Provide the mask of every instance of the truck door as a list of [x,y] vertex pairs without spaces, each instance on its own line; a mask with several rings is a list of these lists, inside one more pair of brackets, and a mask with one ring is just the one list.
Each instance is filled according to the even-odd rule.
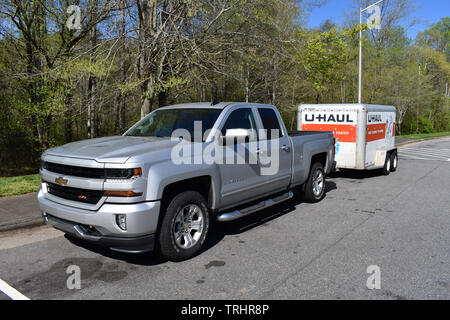
[[[254,112],[252,108],[235,107],[230,110],[225,118],[221,127],[221,132],[224,137],[231,131],[250,131],[253,133],[243,142],[236,141],[231,145],[227,145],[223,153],[223,159],[222,163],[218,165],[222,182],[221,192],[222,202],[222,206],[229,206],[259,195],[261,194],[262,184],[262,178],[260,174],[260,165],[258,161],[250,161],[249,156],[251,152],[254,155],[258,147],[257,125]],[[238,152],[241,156],[245,154],[245,162],[238,161]]]
[[[258,114],[260,118],[261,124],[264,130],[259,138],[260,140],[259,148],[261,153],[260,155],[262,175],[264,186],[263,190],[267,192],[280,191],[285,190],[289,185],[291,181],[293,152],[290,139],[287,132],[282,124],[282,120],[274,108],[266,107],[258,107]],[[269,164],[263,158],[268,156]],[[264,151],[266,144],[268,148]]]

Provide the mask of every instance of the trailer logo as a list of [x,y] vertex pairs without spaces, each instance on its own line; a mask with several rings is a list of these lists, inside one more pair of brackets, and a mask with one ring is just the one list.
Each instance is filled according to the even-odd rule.
[[352,123],[354,122],[351,118],[349,114],[321,114],[315,115],[317,114],[310,114],[312,115],[305,114],[305,122],[312,122],[333,123]]
[[382,122],[382,116],[379,114],[369,114],[368,117],[368,123],[378,123]]

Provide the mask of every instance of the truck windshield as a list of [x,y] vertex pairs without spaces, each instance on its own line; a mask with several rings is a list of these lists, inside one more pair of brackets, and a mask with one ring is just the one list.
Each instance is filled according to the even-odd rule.
[[205,132],[213,127],[222,110],[216,109],[160,109],[162,110],[157,110],[143,119],[130,129],[126,136],[160,137],[171,137],[173,132],[178,129],[184,129],[190,132],[191,138],[194,139],[194,122],[201,122],[202,126],[202,138]]

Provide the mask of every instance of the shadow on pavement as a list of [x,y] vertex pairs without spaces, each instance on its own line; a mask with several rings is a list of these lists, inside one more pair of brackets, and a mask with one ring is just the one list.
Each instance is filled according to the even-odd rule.
[[[301,193],[299,190],[294,190],[294,197],[290,200],[280,204],[231,222],[221,223],[213,222],[210,229],[209,234],[201,254],[211,249],[224,239],[227,235],[237,235],[248,231],[287,214],[295,210],[297,206],[302,204]],[[137,254],[130,254],[113,251],[107,248],[98,246],[67,235],[64,236],[74,244],[83,248],[112,259],[121,260],[133,264],[145,266],[152,266],[164,263],[168,261],[156,252]],[[332,192],[337,189],[336,183],[327,180],[326,185],[326,193]],[[325,194],[324,202],[327,199]]]
[[329,174],[329,178],[340,178],[355,179],[360,180],[373,178],[383,176],[382,170],[379,169],[375,170],[356,170],[346,169],[342,169],[340,170]]

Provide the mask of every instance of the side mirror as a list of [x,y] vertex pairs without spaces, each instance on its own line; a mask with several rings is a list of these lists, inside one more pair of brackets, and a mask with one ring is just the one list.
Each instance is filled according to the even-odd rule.
[[229,129],[231,130],[227,130],[225,137],[231,139],[232,137],[244,139],[247,137],[250,137],[250,133],[249,130],[245,129]]
[[241,143],[245,143],[249,141],[251,136],[250,134],[250,130],[244,129],[229,129],[228,131],[227,129],[225,136],[221,138],[221,145],[225,146],[226,145],[232,145]]

